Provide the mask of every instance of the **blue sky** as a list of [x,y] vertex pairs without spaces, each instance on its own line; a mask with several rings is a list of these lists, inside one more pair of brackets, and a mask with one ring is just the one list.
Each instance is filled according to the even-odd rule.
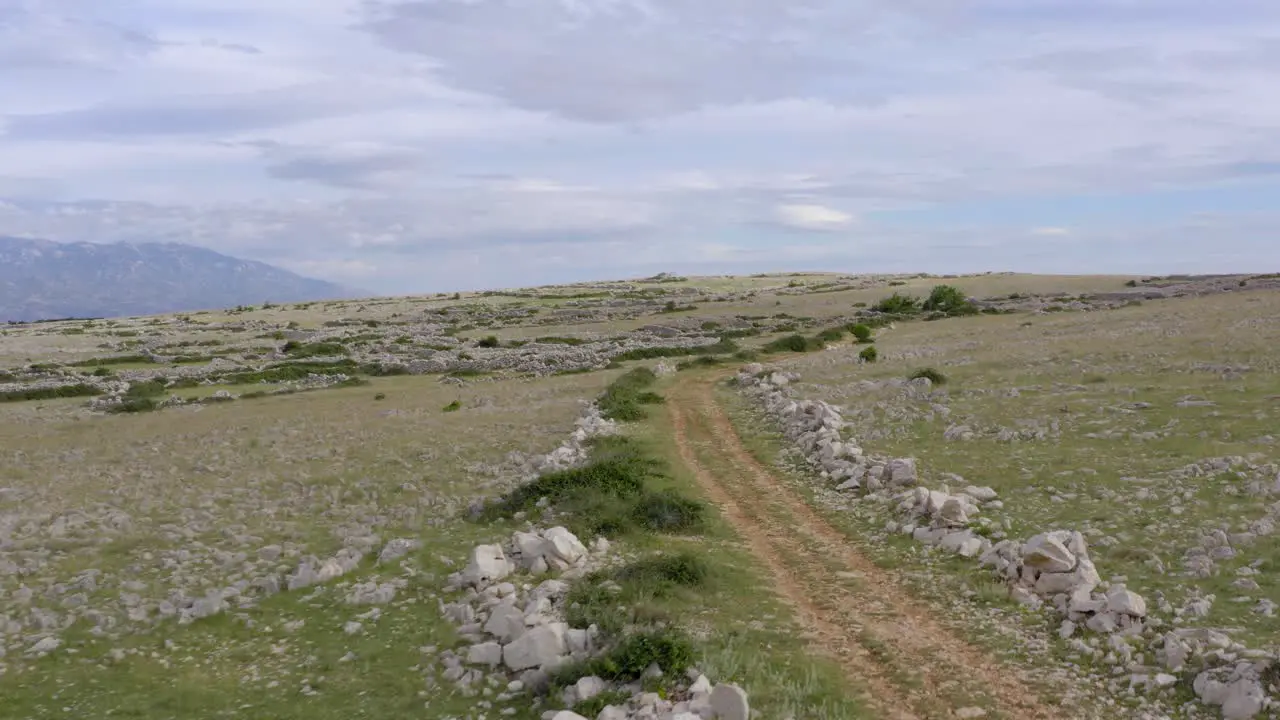
[[1280,267],[1280,2],[1231,0],[519,0],[0,0],[0,234],[101,242],[152,240],[187,242],[379,292],[404,293],[675,272],[750,272],[779,269],[858,271],[1216,272]]

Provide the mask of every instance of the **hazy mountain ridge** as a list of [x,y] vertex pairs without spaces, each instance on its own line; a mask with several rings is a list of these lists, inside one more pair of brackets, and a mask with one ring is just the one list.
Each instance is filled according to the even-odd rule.
[[329,282],[308,278],[264,263],[231,257],[204,248],[174,243],[70,243],[0,236],[0,321],[24,321],[69,317],[114,317],[219,308],[267,302],[293,302],[353,297],[367,294]]

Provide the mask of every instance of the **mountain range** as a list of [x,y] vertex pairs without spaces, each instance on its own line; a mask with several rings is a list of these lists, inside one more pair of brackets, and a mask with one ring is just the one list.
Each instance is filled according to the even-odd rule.
[[280,303],[368,296],[363,291],[305,277],[265,263],[234,258],[203,248],[175,243],[69,243],[0,236],[0,321],[30,321],[47,319],[133,316],[206,309],[216,309],[269,302]]

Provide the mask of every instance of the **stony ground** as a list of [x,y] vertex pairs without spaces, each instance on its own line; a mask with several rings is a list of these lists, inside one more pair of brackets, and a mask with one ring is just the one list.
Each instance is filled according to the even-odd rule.
[[[585,407],[628,367],[715,358],[660,380],[669,407],[627,427],[671,468],[667,483],[719,508],[705,529],[687,536],[628,537],[614,544],[613,563],[683,548],[709,557],[715,580],[695,594],[645,599],[635,609],[680,621],[698,641],[698,667],[713,682],[737,682],[765,718],[909,717],[1070,717],[1070,712],[1197,713],[1193,689],[1177,685],[1148,703],[1110,679],[1115,667],[1057,637],[1058,624],[1010,605],[1001,584],[965,565],[924,553],[810,473],[792,472],[785,439],[749,398],[715,383],[772,338],[844,325],[891,292],[925,293],[942,281],[959,286],[994,314],[877,328],[878,363],[859,362],[862,345],[764,357],[800,374],[795,393],[836,403],[867,453],[917,459],[922,484],[989,487],[1004,507],[983,507],[996,531],[1020,538],[1058,526],[1081,530],[1102,576],[1137,589],[1172,627],[1221,630],[1264,651],[1278,650],[1275,525],[1280,477],[1274,442],[1280,299],[1267,278],[1154,279],[991,275],[970,277],[793,275],[728,278],[671,278],[466,295],[233,309],[171,317],[43,323],[0,327],[0,717],[536,717],[557,704],[506,688],[515,676],[451,670],[471,642],[440,606],[457,599],[449,581],[477,544],[501,542],[528,519],[475,523],[470,510],[536,476],[539,462],[572,436]],[[874,610],[885,591],[911,598],[916,619],[935,617],[942,635],[890,632],[919,622]],[[758,546],[756,524],[784,529],[803,513],[823,531]],[[906,384],[906,376],[928,365],[947,376],[943,385]],[[989,668],[959,683],[938,679],[957,664]],[[814,562],[837,547],[857,560]],[[758,482],[742,484],[749,449]],[[1119,702],[1089,710],[1099,690]],[[740,435],[742,454],[716,454]],[[653,698],[624,712],[659,712]],[[562,449],[552,464],[582,460]],[[849,602],[801,596],[821,590]],[[841,655],[832,631],[858,656]],[[782,509],[769,497],[792,492]]]

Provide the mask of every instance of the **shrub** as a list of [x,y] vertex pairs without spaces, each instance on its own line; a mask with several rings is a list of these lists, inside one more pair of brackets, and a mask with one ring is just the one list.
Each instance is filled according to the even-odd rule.
[[576,346],[585,344],[587,341],[580,338],[553,336],[536,337],[534,342],[546,344],[562,344]]
[[877,349],[874,345],[870,345],[862,350],[859,354],[860,359],[866,362],[873,363],[878,360],[878,353]]
[[719,342],[709,345],[690,347],[657,347],[637,348],[612,356],[611,361],[618,363],[634,360],[697,355],[707,355],[731,353],[736,351],[740,348],[731,339],[722,338]]
[[496,348],[500,346],[500,341],[494,334],[481,339],[477,342],[477,346],[481,348]]
[[153,397],[127,397],[127,399],[120,403],[108,407],[107,412],[119,414],[147,412],[156,410],[158,405]]
[[926,367],[913,372],[908,379],[928,378],[934,385],[940,385],[947,382],[947,377],[939,371],[931,367]]
[[830,328],[822,331],[817,334],[814,339],[816,343],[823,344],[838,341],[843,339],[845,331],[840,328]]
[[868,325],[864,323],[858,323],[851,326],[850,329],[856,340],[860,343],[866,343],[871,341],[873,329]]
[[614,577],[621,583],[633,583],[658,595],[663,594],[675,587],[698,587],[704,585],[710,573],[708,564],[699,556],[689,552],[683,552],[675,554],[663,554],[636,561],[618,571]]
[[385,400],[386,398],[386,394],[384,393],[378,393],[374,395],[374,400],[377,401]]
[[679,362],[677,365],[677,370],[683,370],[706,367],[715,367],[723,364],[724,360],[718,356],[700,356],[695,359]]
[[675,675],[682,673],[692,665],[694,658],[693,642],[681,631],[672,627],[641,632],[625,637],[612,651],[592,664],[598,675],[609,680],[625,682],[637,679],[655,662],[666,674]]
[[933,288],[929,296],[922,305],[922,309],[927,312],[941,313],[946,316],[972,315],[978,312],[977,308],[958,287],[950,285],[938,285]]
[[616,379],[606,390],[597,403],[606,418],[621,421],[633,421],[645,418],[645,412],[641,406],[645,404],[655,404],[663,402],[661,396],[647,390],[656,380],[656,375],[649,368],[635,368]]
[[301,359],[311,357],[324,357],[349,354],[344,344],[336,342],[325,342],[304,344],[293,341],[288,341],[281,347],[281,351],[293,358]]
[[64,398],[94,396],[101,394],[100,390],[94,386],[82,383],[67,385],[56,387],[28,388],[6,391],[0,394],[0,402],[13,402],[31,400],[44,400]]
[[643,493],[646,478],[656,474],[657,462],[645,457],[636,442],[624,436],[605,436],[593,439],[590,443],[592,460],[584,466],[543,474],[531,482],[516,488],[505,495],[491,508],[500,516],[532,508],[540,498],[546,497],[553,503],[592,493],[599,493],[607,496],[633,498]]
[[877,312],[896,315],[911,315],[919,313],[921,309],[919,298],[894,292],[893,294],[877,302],[871,309]]
[[781,352],[807,352],[811,347],[809,339],[799,334],[795,334],[776,339],[766,344],[763,349],[766,352],[772,353]]
[[165,394],[166,390],[166,386],[163,380],[154,379],[146,381],[131,383],[125,394],[125,398],[154,398]]
[[701,502],[683,497],[672,491],[660,491],[644,495],[634,506],[633,516],[638,525],[655,532],[667,532],[692,529],[701,525],[705,509]]
[[619,690],[610,690],[594,696],[586,700],[580,701],[573,706],[573,710],[578,716],[589,718],[596,718],[601,715],[606,707],[612,705],[621,707],[626,705],[631,696],[630,692]]
[[99,358],[95,358],[68,363],[68,367],[92,367],[125,364],[155,364],[155,360],[149,356],[143,355],[127,355],[123,356],[115,356]]
[[457,411],[461,408],[461,404],[459,400],[454,400],[442,409],[443,412],[452,412]]

